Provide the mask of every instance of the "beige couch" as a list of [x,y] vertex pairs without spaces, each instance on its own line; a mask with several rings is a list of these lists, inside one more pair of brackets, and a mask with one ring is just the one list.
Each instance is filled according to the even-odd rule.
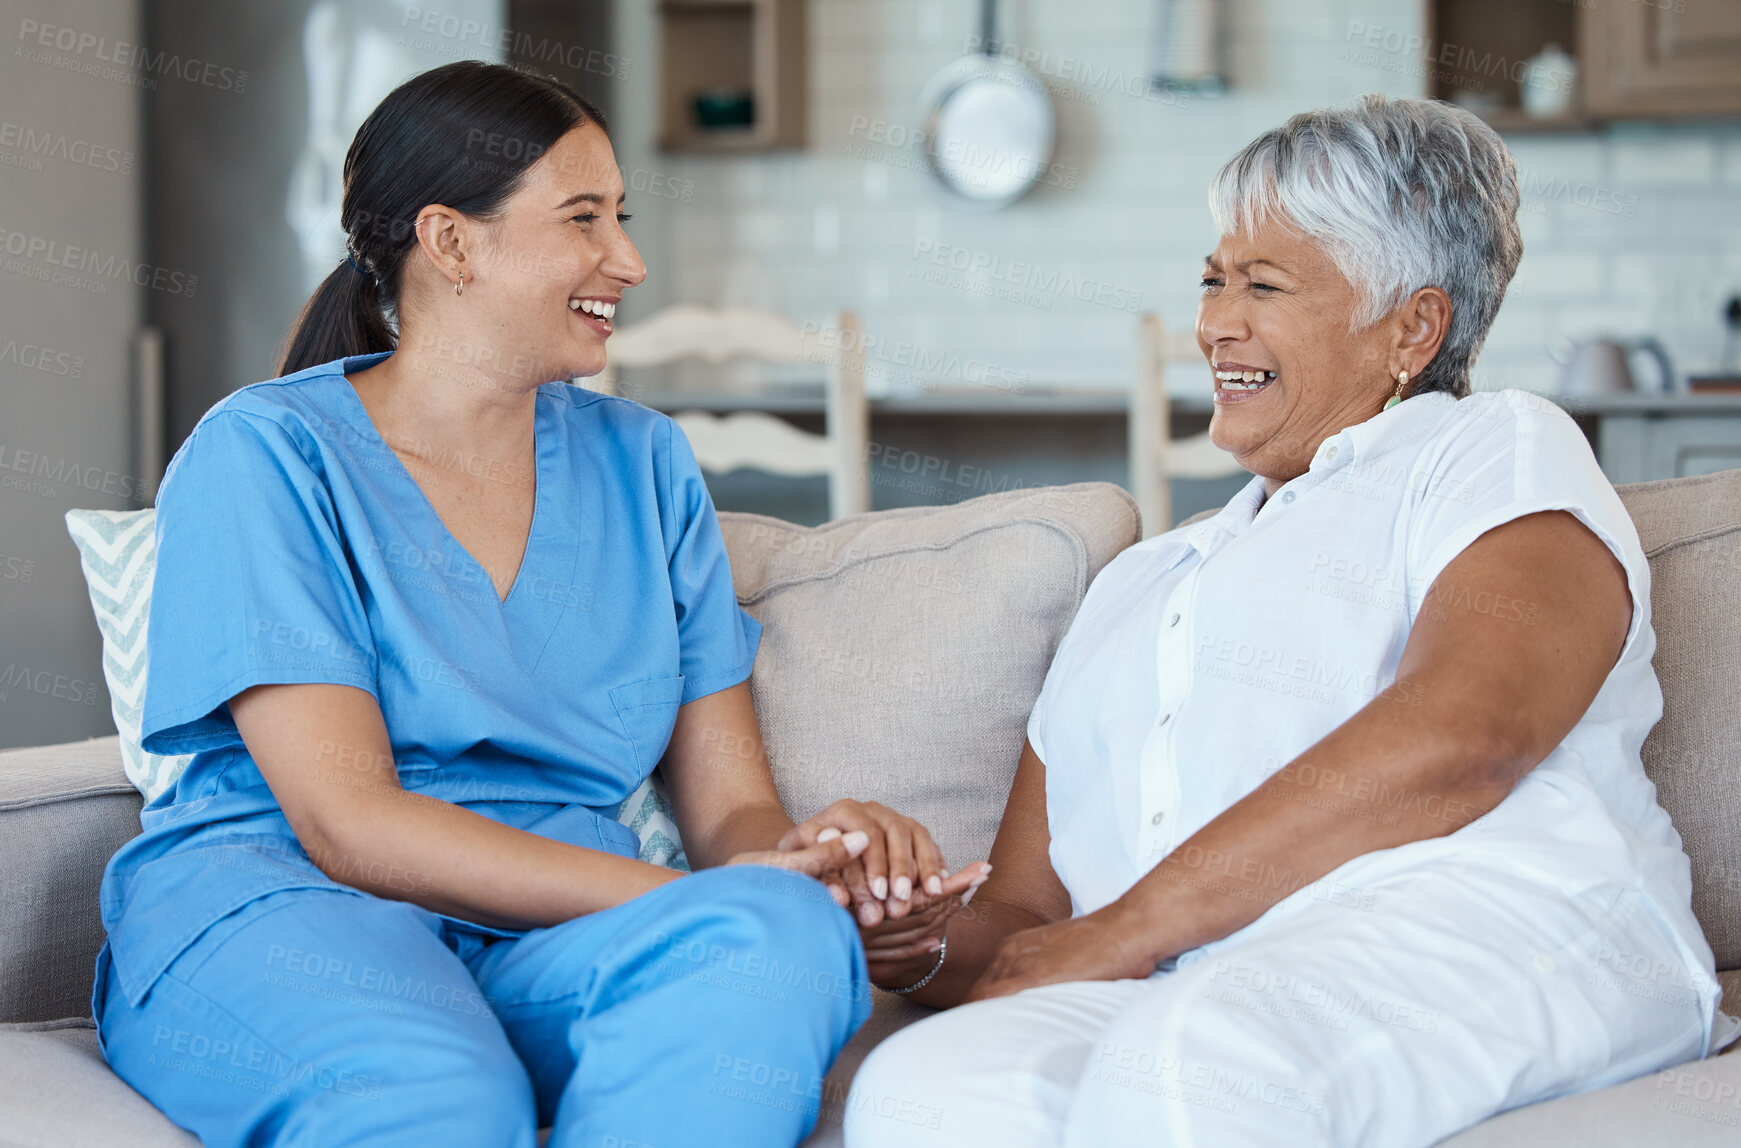
[[[1086,484],[997,494],[949,507],[880,512],[809,530],[749,515],[722,515],[741,599],[766,627],[753,683],[779,785],[793,816],[806,816],[840,794],[882,800],[924,820],[956,863],[987,855],[1044,669],[1094,574],[1140,535],[1134,505],[1116,486]],[[95,898],[104,861],[136,831],[140,799],[123,776],[115,737],[0,754],[0,1143],[45,1148],[141,1148],[195,1143],[113,1075],[103,1063],[87,1017],[93,959],[102,939]],[[1652,562],[1658,670],[1666,697],[1665,716],[1646,745],[1646,763],[1693,859],[1695,908],[1717,955],[1732,1012],[1741,1012],[1741,729],[1736,672],[1741,658],[1741,470],[1621,489]],[[1723,1055],[1623,1085],[1507,1113],[1445,1141],[1457,1148],[1741,1144],[1741,1055]],[[875,1042],[926,1010],[880,993],[875,1014],[830,1075],[813,1144],[836,1144],[849,1076]]]

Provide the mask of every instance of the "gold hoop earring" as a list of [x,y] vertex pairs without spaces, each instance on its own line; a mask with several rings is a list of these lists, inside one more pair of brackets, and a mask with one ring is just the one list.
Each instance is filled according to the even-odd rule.
[[1397,389],[1384,405],[1383,410],[1389,410],[1402,402],[1403,392],[1409,380],[1409,372],[1405,371],[1399,371]]
[[456,282],[454,290],[457,297],[463,294],[463,271],[459,271],[459,280]]

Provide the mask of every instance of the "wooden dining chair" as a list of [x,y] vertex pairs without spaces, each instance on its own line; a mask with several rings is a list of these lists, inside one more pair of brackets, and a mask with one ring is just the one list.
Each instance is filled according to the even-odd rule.
[[1128,428],[1131,491],[1138,504],[1145,538],[1170,530],[1174,524],[1170,484],[1172,478],[1212,479],[1245,473],[1231,455],[1213,444],[1207,432],[1181,439],[1172,439],[1166,373],[1168,362],[1202,361],[1200,351],[1189,332],[1169,332],[1159,315],[1145,312],[1138,321],[1137,368],[1130,397]]
[[868,405],[864,385],[862,325],[856,313],[840,311],[833,329],[803,327],[782,315],[755,308],[732,307],[716,309],[680,303],[615,332],[608,343],[608,369],[588,382],[593,388],[617,394],[619,368],[656,366],[696,357],[716,364],[741,358],[778,363],[802,362],[825,366],[825,434],[808,433],[767,412],[751,410],[720,416],[697,410],[679,411],[672,416],[683,430],[703,470],[724,473],[746,467],[793,478],[820,474],[828,477],[831,520],[870,510]]

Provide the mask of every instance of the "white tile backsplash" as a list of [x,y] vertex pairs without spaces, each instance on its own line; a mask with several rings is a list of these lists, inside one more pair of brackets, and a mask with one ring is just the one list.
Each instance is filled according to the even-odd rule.
[[[1409,36],[1421,34],[1420,7],[1387,0],[1232,0],[1232,90],[1223,98],[1162,101],[1126,91],[1144,67],[1154,3],[1144,0],[1080,0],[1070,6],[1003,0],[1000,31],[1052,88],[1061,129],[1056,160],[1068,186],[1042,187],[1001,213],[977,213],[946,203],[923,168],[919,90],[977,34],[977,5],[936,0],[810,0],[810,145],[801,152],[751,157],[664,155],[652,151],[651,114],[618,112],[620,160],[694,182],[689,202],[639,199],[632,231],[649,254],[650,280],[625,303],[631,321],[668,302],[754,303],[815,320],[850,306],[887,346],[918,347],[929,362],[986,361],[1018,368],[1037,386],[1121,387],[1130,380],[1137,315],[1059,290],[1066,277],[1103,284],[1186,329],[1193,322],[1200,258],[1215,242],[1204,195],[1216,168],[1254,135],[1305,109],[1349,101],[1368,89],[1415,96],[1424,90],[1417,61],[1402,52],[1362,48],[1361,25]],[[1477,369],[1477,385],[1551,386],[1558,372],[1547,351],[1561,336],[1658,334],[1684,370],[1712,367],[1722,345],[1717,306],[1741,285],[1741,125],[1626,125],[1602,132],[1509,137],[1522,179],[1525,258]],[[627,45],[644,48],[651,73],[657,36],[650,3],[620,0],[616,15]],[[967,250],[998,273],[924,275],[941,245]]]
[[1720,162],[1720,176],[1724,184],[1731,189],[1741,188],[1741,134],[1724,141]]
[[1717,139],[1684,134],[1669,138],[1626,138],[1614,141],[1610,155],[1611,177],[1617,184],[1642,187],[1676,187],[1709,185],[1715,177]]

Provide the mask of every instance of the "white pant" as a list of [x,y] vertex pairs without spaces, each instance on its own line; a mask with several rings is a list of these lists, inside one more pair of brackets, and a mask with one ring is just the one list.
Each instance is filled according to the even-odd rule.
[[1185,1146],[1200,1148],[1325,1145],[1400,1148],[1427,1145],[1501,1110],[1624,1080],[1703,1055],[1714,1001],[1642,898],[1630,888],[1607,883],[1573,895],[1506,868],[1440,865],[1377,877],[1356,895],[1318,901],[1296,895],[1241,931],[1186,956],[1175,970],[1140,980],[1059,984],[953,1009],[907,1027],[877,1047],[858,1072],[845,1110],[847,1148]]

